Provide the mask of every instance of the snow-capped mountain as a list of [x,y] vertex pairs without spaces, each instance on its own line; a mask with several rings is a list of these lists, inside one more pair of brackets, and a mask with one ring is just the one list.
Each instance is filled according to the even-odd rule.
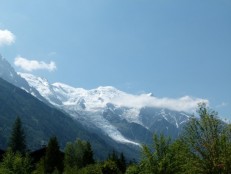
[[[96,129],[110,137],[117,142],[133,144],[138,146],[146,141],[149,141],[152,135],[152,132],[162,132],[173,136],[177,136],[182,126],[189,119],[189,114],[184,113],[184,107],[172,110],[162,104],[160,99],[156,98],[152,95],[148,94],[136,95],[128,94],[110,86],[103,87],[99,87],[95,89],[88,90],[81,88],[76,88],[60,83],[56,83],[50,84],[46,79],[29,74],[22,73],[18,73],[22,77],[26,79],[30,86],[36,88],[43,97],[53,105],[64,110],[83,124],[91,129]],[[186,102],[191,99],[186,97],[181,99],[182,103]],[[142,135],[138,136],[141,132],[146,138]]]
[[[88,90],[81,88],[77,88],[61,83],[50,83],[45,78],[37,77],[31,74],[20,73],[16,73],[14,69],[5,59],[0,56],[0,77],[30,94],[27,98],[38,100],[40,104],[48,105],[47,114],[44,120],[39,120],[46,128],[38,131],[47,132],[47,123],[51,128],[50,130],[60,130],[63,124],[58,122],[62,118],[46,123],[55,116],[53,110],[50,114],[50,109],[62,111],[63,119],[71,121],[75,126],[70,127],[70,132],[76,132],[76,130],[86,130],[79,133],[95,144],[95,149],[98,149],[98,145],[109,147],[108,150],[112,148],[116,150],[126,152],[126,154],[132,158],[138,158],[139,148],[141,144],[151,144],[153,133],[162,133],[174,138],[178,136],[184,125],[188,120],[192,112],[196,109],[199,102],[203,102],[207,103],[208,101],[203,99],[186,96],[177,99],[165,98],[158,98],[151,93],[135,95],[121,91],[111,86],[102,86],[95,89]],[[67,137],[62,130],[55,133],[60,137]],[[63,138],[61,141],[65,144],[69,139]],[[71,134],[77,137],[82,137],[77,134]],[[31,109],[38,110],[39,106]],[[46,138],[50,138],[48,134]],[[40,113],[35,113],[40,116]],[[26,111],[24,114],[27,115]]]
[[139,146],[144,143],[151,142],[153,132],[162,133],[175,137],[178,135],[182,127],[187,121],[191,112],[196,108],[199,102],[208,102],[205,100],[186,96],[178,99],[158,98],[151,93],[147,94],[133,95],[119,90],[111,86],[99,87],[95,89],[88,90],[81,88],[77,88],[61,83],[56,83],[50,84],[45,78],[37,77],[31,74],[20,73],[16,73],[12,66],[4,59],[0,55],[0,77],[24,90],[45,103],[53,106],[62,110],[86,127],[90,130],[107,136],[117,142],[125,144],[132,144],[136,146]]

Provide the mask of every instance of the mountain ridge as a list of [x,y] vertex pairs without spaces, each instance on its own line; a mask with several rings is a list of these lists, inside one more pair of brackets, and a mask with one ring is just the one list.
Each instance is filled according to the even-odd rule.
[[[136,102],[134,106],[128,105],[123,105],[124,100],[121,104],[119,99],[134,99],[135,103],[140,96],[146,103],[155,99],[154,95],[147,94],[137,95],[128,94],[113,87],[112,86],[100,87],[90,90],[86,90],[82,88],[75,88],[62,83],[55,83],[51,84],[45,79],[29,74],[19,73],[19,75],[26,79],[30,85],[38,90],[45,99],[55,106],[61,108],[66,112],[86,126],[99,129],[116,141],[122,143],[130,143],[138,146],[146,142],[140,141],[136,138],[131,138],[125,128],[126,127],[138,126],[143,127],[143,131],[151,135],[153,131],[159,132],[153,126],[157,120],[161,120],[167,124],[166,129],[170,128],[174,129],[174,134],[166,130],[161,130],[167,134],[177,136],[183,123],[187,122],[190,115],[182,111],[180,112],[162,108],[153,107],[148,105],[146,106],[138,106]],[[149,108],[153,108],[149,114]],[[120,127],[124,124],[124,128]],[[135,131],[132,128],[131,131]]]
[[49,102],[47,102],[45,98],[41,96],[39,92],[33,87],[29,85],[27,81],[16,73],[14,69],[6,59],[2,57],[1,53],[0,56],[0,77],[10,83],[26,91],[34,96],[40,100],[47,104],[49,104]]

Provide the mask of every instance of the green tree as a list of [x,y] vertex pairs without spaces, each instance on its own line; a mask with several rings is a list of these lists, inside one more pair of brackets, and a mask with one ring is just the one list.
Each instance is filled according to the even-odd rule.
[[139,166],[134,164],[130,165],[129,165],[126,170],[125,174],[139,174],[140,172]]
[[22,127],[21,119],[18,117],[17,117],[14,123],[11,134],[9,141],[9,148],[14,152],[18,152],[24,155],[26,152],[26,140],[24,131]]
[[180,171],[180,169],[177,162],[177,152],[178,154],[177,148],[174,147],[170,139],[171,138],[166,138],[162,135],[159,136],[155,134],[153,139],[154,141],[153,145],[153,149],[148,148],[148,146],[143,146],[143,157],[140,166],[143,173],[168,174],[176,173]]
[[93,151],[91,147],[91,144],[88,142],[83,142],[83,141],[81,142],[85,145],[83,145],[84,149],[83,154],[83,166],[86,166],[90,164],[94,164],[95,162],[93,156]]
[[43,157],[36,165],[36,167],[34,171],[33,170],[33,174],[45,174],[45,158]]
[[66,173],[68,170],[69,172],[74,170],[75,171],[84,167],[85,167],[90,164],[94,164],[93,153],[90,143],[85,141],[77,140],[73,143],[67,143],[65,150],[65,155],[64,159],[65,169]]
[[117,152],[113,149],[112,153],[109,153],[107,159],[108,160],[109,160],[113,161],[117,163],[117,162],[119,159]]
[[18,152],[14,153],[10,148],[4,155],[3,160],[0,165],[0,174],[30,174],[31,172],[31,161],[28,155],[24,156],[22,156],[22,154]]
[[120,173],[125,173],[126,169],[127,166],[125,157],[123,153],[118,154],[114,149],[111,154],[110,152],[108,155],[108,156],[107,160],[115,162],[115,163],[117,166],[117,168],[122,172]]
[[111,160],[106,160],[102,165],[101,169],[103,174],[121,174],[121,173],[118,167],[117,166],[116,162]]
[[120,153],[120,156],[118,160],[117,165],[119,169],[122,173],[125,173],[126,169],[127,166],[125,157],[123,153]]
[[50,174],[56,170],[58,170],[61,174],[63,170],[63,158],[61,153],[59,149],[58,141],[56,137],[51,137],[49,141],[48,146],[46,150],[46,154],[44,163],[45,173],[46,173]]
[[190,121],[185,128],[185,131],[182,137],[182,141],[188,149],[188,160],[184,161],[186,162],[185,168],[189,168],[191,171],[191,173],[201,173],[205,174],[216,173],[229,173],[231,170],[231,137],[230,130],[229,126],[221,121],[217,117],[217,113],[214,111],[207,108],[205,104],[200,104],[198,111],[199,118],[192,117]]
[[87,166],[81,169],[76,173],[80,174],[103,174],[101,170],[101,168],[99,164],[90,164],[92,165],[87,165]]

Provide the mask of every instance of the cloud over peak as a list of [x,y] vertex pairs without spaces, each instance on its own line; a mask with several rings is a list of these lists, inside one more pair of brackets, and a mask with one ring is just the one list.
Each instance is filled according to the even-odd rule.
[[209,102],[207,99],[195,98],[189,96],[185,96],[180,98],[173,99],[175,98],[159,98],[145,94],[138,95],[134,95],[128,94],[129,95],[124,95],[114,99],[112,102],[113,103],[120,106],[131,107],[141,108],[144,107],[149,107],[164,108],[177,111],[182,111],[191,113],[195,112],[197,108],[199,103],[206,103],[208,106]]
[[31,60],[29,60],[20,56],[18,56],[15,58],[14,65],[21,68],[26,71],[31,72],[37,70],[47,70],[51,72],[52,71],[56,70],[57,68],[55,62],[51,61],[49,62],[51,63],[47,63],[43,61]]
[[6,30],[1,30],[0,28],[0,46],[5,45],[10,45],[15,42],[15,37],[13,33],[8,30],[4,29]]

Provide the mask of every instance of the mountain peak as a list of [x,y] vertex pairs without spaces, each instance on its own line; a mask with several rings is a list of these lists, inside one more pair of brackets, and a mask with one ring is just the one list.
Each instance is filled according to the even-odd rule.
[[39,93],[36,89],[30,86],[26,80],[22,77],[21,78],[21,74],[16,73],[14,69],[8,61],[0,55],[0,77],[10,83],[26,91],[36,97],[40,100],[44,102],[47,102]]
[[50,85],[49,84],[48,80],[44,78],[35,76],[31,74],[18,72],[18,74],[29,82],[29,84],[33,84],[31,83],[35,84],[31,86],[35,86],[39,84],[40,83],[41,83],[46,86]]
[[102,97],[111,98],[109,99],[113,98],[117,96],[119,96],[124,93],[125,92],[123,92],[119,90],[114,87],[110,86],[99,86],[98,88],[89,90],[89,92],[95,95],[98,95]]
[[5,80],[11,83],[16,83],[15,78],[16,75],[17,77],[16,71],[15,73],[14,69],[7,60],[0,55],[0,77],[1,77]]
[[77,89],[73,87],[63,83],[57,82],[53,83],[52,86],[59,88],[61,88],[67,91],[71,91],[69,92],[73,91],[72,92],[76,90]]
[[119,90],[112,86],[100,86],[96,89],[98,90],[105,91],[117,91]]

